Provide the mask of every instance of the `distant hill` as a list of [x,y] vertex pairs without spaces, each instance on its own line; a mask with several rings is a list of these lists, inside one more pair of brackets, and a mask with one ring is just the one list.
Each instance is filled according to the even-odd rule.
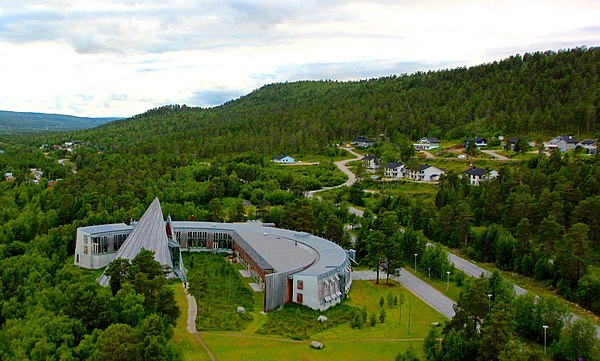
[[532,136],[537,140],[562,134],[596,138],[600,136],[600,48],[581,48],[565,51],[518,54],[506,59],[467,68],[422,72],[351,82],[325,81],[304,81],[266,85],[245,96],[216,107],[206,109],[175,105],[160,107],[128,119],[112,122],[68,137],[101,145],[116,151],[136,154],[169,153],[187,153],[209,158],[220,155],[252,151],[270,155],[281,153],[322,153],[327,145],[349,141],[360,135],[375,139],[385,138],[392,142],[417,140],[425,136],[447,139],[463,139],[467,137]]
[[67,115],[24,112],[0,111],[0,133],[14,133],[29,132],[52,131],[63,131],[93,128],[103,124],[120,118],[98,118],[80,117]]

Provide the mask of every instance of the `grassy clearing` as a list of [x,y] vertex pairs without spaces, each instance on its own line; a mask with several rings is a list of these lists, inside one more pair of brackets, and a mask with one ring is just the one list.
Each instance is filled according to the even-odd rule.
[[177,303],[181,310],[181,313],[177,321],[177,325],[174,330],[173,341],[175,345],[181,352],[184,360],[189,361],[206,361],[210,360],[206,352],[192,334],[187,331],[187,327],[188,303],[183,289],[180,283],[171,286],[175,293],[175,298]]
[[[351,307],[344,303],[335,306],[323,312],[318,311],[296,304],[290,304],[286,305],[280,309],[270,312],[267,322],[257,332],[258,334],[273,335],[280,335],[299,340],[308,338],[317,333],[341,324],[349,322],[354,311]],[[318,322],[317,318],[321,315],[328,317],[329,321],[324,323]]]
[[[198,316],[196,320],[196,328],[200,331],[214,330],[233,331],[239,331],[244,329],[253,321],[254,299],[253,292],[245,286],[239,276],[237,271],[224,261],[224,255],[206,253],[202,254],[192,254],[184,257],[184,262],[188,267],[189,291],[196,299],[198,306]],[[238,306],[242,306],[248,311],[244,314],[238,314],[236,310]]]
[[[446,318],[415,296],[395,281],[390,280],[389,284],[382,283],[378,285],[371,281],[353,281],[349,305],[361,309],[365,306],[367,311],[367,321],[362,328],[351,328],[349,324],[344,324],[317,334],[313,338],[327,344],[328,340],[361,339],[424,339],[432,322],[443,322]],[[404,297],[405,301],[401,307],[400,303],[390,306],[387,302],[388,293],[399,298]],[[381,308],[385,309],[386,314],[385,323],[380,323],[379,316]],[[375,327],[370,325],[371,313],[377,317]],[[380,297],[384,298],[384,307],[379,307]],[[409,304],[410,306],[410,319],[409,316]],[[409,328],[409,318],[410,320],[410,331]]]
[[381,360],[393,360],[398,353],[405,350],[411,345],[423,360],[422,341],[404,340],[330,340],[325,343],[325,348],[321,350],[314,350],[309,347],[309,341],[291,342],[289,340],[270,338],[240,337],[236,335],[225,335],[217,333],[202,334],[204,340],[219,361],[235,361],[239,360],[252,361],[278,361],[282,360],[299,361],[343,360],[348,361]]

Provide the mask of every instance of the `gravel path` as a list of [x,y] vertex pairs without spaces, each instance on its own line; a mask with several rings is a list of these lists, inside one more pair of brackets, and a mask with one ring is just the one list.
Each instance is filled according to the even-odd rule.
[[188,307],[187,330],[196,338],[206,351],[209,357],[212,361],[216,361],[214,355],[201,338],[199,334],[196,330],[196,325],[195,321],[197,316],[197,304],[194,297],[187,292],[187,288],[184,288],[186,296],[188,303]]

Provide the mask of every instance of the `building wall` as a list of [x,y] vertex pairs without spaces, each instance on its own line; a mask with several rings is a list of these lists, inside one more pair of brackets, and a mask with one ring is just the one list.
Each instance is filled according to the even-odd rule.
[[[129,235],[131,230],[114,231],[102,233],[91,234],[80,228],[78,228],[76,238],[76,246],[74,258],[74,264],[83,268],[90,269],[99,269],[107,266],[115,257],[119,247],[115,248],[115,242],[119,241],[114,237],[118,236]],[[101,247],[94,247],[93,238],[101,238],[105,236],[108,243],[106,251],[102,250]],[[122,245],[123,241],[119,244]]]

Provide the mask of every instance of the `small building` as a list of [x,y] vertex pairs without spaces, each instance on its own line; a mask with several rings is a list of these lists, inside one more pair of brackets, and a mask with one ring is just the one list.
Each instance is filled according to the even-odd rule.
[[440,142],[437,138],[429,137],[424,137],[417,141],[419,142],[412,145],[415,147],[415,150],[425,150],[427,151],[441,147],[440,146]]
[[597,151],[597,142],[596,140],[586,139],[582,141],[577,145],[587,150],[588,154],[591,155],[595,155]]
[[403,177],[403,173],[404,165],[405,164],[397,162],[393,162],[388,164],[385,166],[385,177],[390,178],[401,178]]
[[428,165],[429,164],[421,164],[415,169],[406,169],[404,174],[406,178],[412,179],[418,181],[435,181],[439,180],[440,176],[446,172],[443,169]]
[[546,150],[550,150],[557,149],[561,151],[561,152],[565,152],[576,147],[580,143],[569,135],[562,135],[556,137],[548,142],[544,143]]
[[512,137],[507,141],[509,142],[503,141],[502,142],[502,148],[505,150],[509,150],[513,151],[517,150],[518,144],[520,140],[520,138],[516,137]]
[[358,136],[351,144],[355,147],[369,147],[374,145],[375,141],[371,139],[369,139],[363,136]]
[[379,159],[372,155],[367,155],[361,159],[362,163],[366,166],[368,170],[375,170],[379,168],[379,163],[380,163]]
[[285,155],[278,155],[274,157],[273,157],[272,161],[276,163],[285,164],[293,164],[295,160],[294,159],[293,157]]
[[8,172],[3,175],[5,181],[10,182],[14,181],[15,179],[14,175],[13,174],[13,173]]
[[467,139],[465,143],[465,147],[468,149],[471,144],[475,144],[478,148],[480,147],[484,147],[488,145],[487,143],[487,139],[486,138],[482,138],[476,137],[475,138],[471,138]]
[[473,166],[466,170],[462,172],[463,175],[468,176],[469,184],[477,186],[483,181],[487,181],[495,178],[498,176],[498,172],[494,170],[490,170],[482,168],[478,168]]

